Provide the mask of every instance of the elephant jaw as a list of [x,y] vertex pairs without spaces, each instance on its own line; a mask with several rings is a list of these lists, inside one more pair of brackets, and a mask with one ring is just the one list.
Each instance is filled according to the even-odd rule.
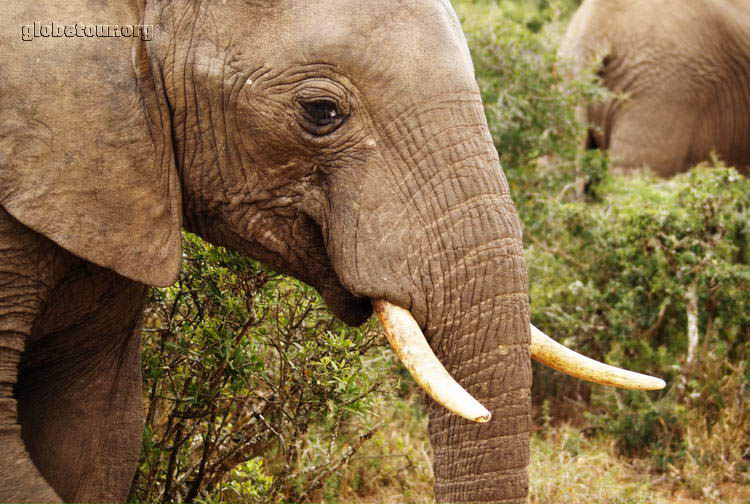
[[[480,423],[489,422],[491,413],[453,379],[432,351],[419,326],[409,311],[383,300],[373,300],[373,307],[384,328],[387,337],[394,351],[422,390],[439,404],[465,419]],[[581,379],[601,384],[636,390],[656,390],[664,388],[666,384],[661,379],[604,364],[579,354],[556,342],[531,324],[531,342],[530,349],[531,357],[541,363],[559,371]]]

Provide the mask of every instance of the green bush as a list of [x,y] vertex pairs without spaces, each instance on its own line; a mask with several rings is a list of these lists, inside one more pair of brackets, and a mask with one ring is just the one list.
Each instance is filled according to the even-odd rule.
[[[350,329],[334,318],[311,287],[274,273],[255,262],[185,234],[184,266],[179,280],[173,287],[151,290],[143,331],[144,390],[146,395],[146,424],[142,459],[131,492],[131,500],[139,502],[240,502],[255,503],[300,502],[314,494],[376,431],[373,419],[361,420],[388,385],[378,370],[366,369],[367,359],[384,341],[372,324]],[[307,435],[314,430],[327,432],[324,447],[310,448],[320,441]]]
[[[743,461],[750,444],[743,435],[750,432],[750,410],[743,406],[750,398],[745,371],[750,363],[750,268],[746,260],[750,215],[750,182],[717,161],[714,166],[703,166],[667,181],[644,175],[611,178],[600,187],[602,198],[600,203],[564,202],[547,206],[546,235],[527,250],[533,312],[536,323],[570,346],[615,365],[664,377],[670,385],[661,393],[626,392],[600,387],[592,389],[592,412],[586,416],[592,424],[615,436],[622,455],[652,457],[656,469],[695,463],[698,455],[703,462],[736,461],[737,473],[725,471],[723,477],[740,481]],[[717,430],[734,443],[708,442]],[[691,330],[700,338],[691,350],[687,334]],[[547,374],[539,374],[541,383],[553,379]],[[689,311],[696,315],[690,323]]]
[[[649,177],[613,178],[606,189],[602,203],[565,202],[548,208],[546,247],[530,246],[528,252],[535,318],[539,323],[549,325],[560,338],[572,340],[599,357],[608,354],[609,358],[622,364],[632,365],[634,351],[645,359],[637,363],[672,376],[675,372],[667,368],[678,361],[668,358],[686,353],[686,292],[695,289],[699,297],[701,333],[708,328],[722,336],[721,340],[742,343],[736,331],[750,323],[750,313],[743,309],[750,299],[747,289],[750,271],[741,259],[747,244],[750,184],[733,170],[720,167],[699,167],[690,173],[665,181]],[[669,356],[659,355],[659,347],[664,347]]]

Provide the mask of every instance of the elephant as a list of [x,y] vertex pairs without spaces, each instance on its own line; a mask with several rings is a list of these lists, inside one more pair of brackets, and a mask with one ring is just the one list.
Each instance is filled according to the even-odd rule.
[[[449,0],[157,0],[7,2],[0,44],[0,422],[0,502],[123,502],[139,457],[143,421],[138,330],[147,286],[170,286],[180,272],[182,228],[251,257],[314,286],[337,317],[357,326],[376,310],[396,351],[428,394],[430,439],[434,448],[435,491],[438,502],[526,502],[531,353],[568,373],[584,362],[581,377],[621,385],[631,377],[566,352],[530,326],[527,281],[519,221],[487,127],[467,45]],[[644,388],[663,386],[651,380],[633,386]],[[49,21],[76,23],[59,27],[43,25]]]
[[585,0],[572,18],[561,44],[560,55],[571,59],[576,72],[593,63],[606,88],[612,92],[603,101],[589,106],[579,115],[591,125],[585,147],[608,150],[614,171],[625,172],[647,166],[658,176],[669,177],[687,170],[700,162],[710,160],[713,151],[725,162],[750,175],[750,4],[742,0],[670,0],[659,2],[644,0]]

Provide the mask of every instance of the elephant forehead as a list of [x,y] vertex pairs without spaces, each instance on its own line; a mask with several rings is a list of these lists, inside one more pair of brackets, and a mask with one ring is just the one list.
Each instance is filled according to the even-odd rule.
[[449,3],[443,0],[376,1],[368,0],[327,0],[321,1],[287,2],[286,8],[272,16],[256,20],[257,37],[251,37],[257,44],[259,36],[263,38],[260,50],[264,55],[264,64],[277,67],[323,63],[334,66],[365,94],[369,91],[376,92],[380,101],[390,93],[434,95],[448,90],[474,91],[476,87],[470,54],[458,20]]
[[305,34],[306,57],[313,59],[322,55],[349,68],[355,77],[360,73],[362,78],[384,80],[389,78],[398,81],[400,86],[412,84],[423,86],[431,75],[439,75],[443,84],[452,75],[458,76],[473,75],[471,60],[463,34],[451,8],[438,1],[404,2],[368,2],[339,0],[342,5],[337,11],[337,3],[327,3],[321,6],[321,16],[335,21],[330,28],[321,30],[321,26],[308,18],[301,33]]

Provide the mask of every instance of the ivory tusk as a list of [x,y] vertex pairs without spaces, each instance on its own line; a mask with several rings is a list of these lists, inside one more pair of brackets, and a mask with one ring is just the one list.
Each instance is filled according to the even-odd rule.
[[452,378],[429,346],[420,328],[409,311],[383,300],[373,300],[373,307],[385,330],[386,335],[393,349],[419,386],[434,400],[449,410],[468,420],[481,423],[488,422],[492,414]]
[[629,389],[642,390],[657,390],[662,389],[667,385],[664,381],[658,378],[622,369],[602,363],[577,353],[555,341],[531,324],[531,342],[530,351],[532,358],[547,366],[569,375],[596,383]]

